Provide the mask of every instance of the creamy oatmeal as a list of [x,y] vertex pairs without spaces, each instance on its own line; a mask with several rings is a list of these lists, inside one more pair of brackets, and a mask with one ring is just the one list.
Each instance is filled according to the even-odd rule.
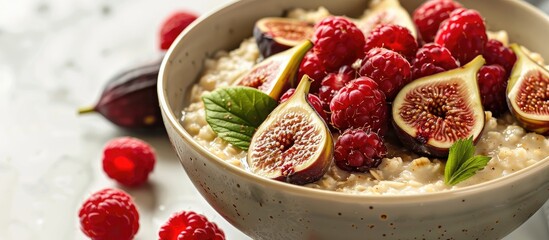
[[[528,132],[521,128],[509,113],[497,119],[492,116],[490,112],[486,112],[486,120],[483,134],[476,147],[476,153],[485,155],[492,158],[486,167],[470,178],[454,186],[449,186],[444,183],[444,160],[425,158],[406,150],[396,141],[388,140],[387,145],[389,152],[388,157],[384,158],[379,167],[367,173],[352,173],[339,169],[334,163],[320,181],[305,185],[309,187],[356,194],[382,195],[387,194],[410,194],[439,191],[463,187],[501,177],[520,170],[542,160],[548,160],[549,152],[549,139],[541,135]],[[198,83],[193,86],[191,93],[190,105],[184,109],[182,121],[184,127],[196,141],[220,158],[234,165],[244,168],[246,153],[217,137],[206,121],[204,108],[201,98],[202,94],[220,87],[229,86],[258,61],[260,55],[254,40],[250,38],[243,41],[239,48],[229,51],[221,51],[205,62],[204,71]],[[295,10],[289,13],[289,17],[315,22],[329,15],[327,9],[321,8],[316,11]],[[489,33],[489,38],[495,38],[506,44],[508,43],[507,34],[503,31]],[[535,55],[536,59],[542,63],[541,56]]]

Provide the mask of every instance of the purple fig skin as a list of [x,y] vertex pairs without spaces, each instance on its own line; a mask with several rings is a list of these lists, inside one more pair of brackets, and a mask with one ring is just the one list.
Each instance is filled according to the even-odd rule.
[[79,113],[97,112],[113,123],[123,128],[130,129],[150,129],[162,126],[162,120],[157,93],[157,79],[160,67],[160,61],[154,61],[153,63],[137,66],[123,71],[116,75],[108,81],[102,93],[98,102],[93,107],[83,108],[79,109]]
[[[401,142],[404,146],[408,146],[413,152],[418,153],[422,155],[439,158],[447,158],[449,154],[449,148],[439,148],[426,143],[428,139],[418,136],[415,137],[411,136],[405,132],[399,127],[397,125],[393,120],[392,122],[396,135]],[[475,145],[480,140],[481,134],[472,140]]]
[[[254,27],[253,34],[259,49],[261,56],[265,58],[288,49],[311,37],[313,32],[313,25],[303,21],[283,19],[279,18],[263,18],[258,21]],[[278,22],[276,21],[286,24],[285,26],[292,26],[292,29],[301,29],[304,35],[297,39],[293,35],[294,39],[288,39],[281,35],[275,35],[266,25],[267,22]],[[295,35],[300,31],[295,31],[291,33]],[[280,33],[284,33],[282,30]]]
[[281,52],[290,48],[292,46],[289,46],[278,43],[269,35],[263,34],[265,33],[258,29],[260,28],[255,27],[253,33],[255,39],[259,49],[260,53],[263,58],[266,58],[277,53]]
[[277,180],[299,185],[304,185],[310,183],[315,182],[321,179],[328,170],[329,169],[332,158],[331,154],[334,152],[325,152],[322,157],[311,165],[306,169],[302,170],[299,174],[290,174],[286,176],[281,176],[275,180]]

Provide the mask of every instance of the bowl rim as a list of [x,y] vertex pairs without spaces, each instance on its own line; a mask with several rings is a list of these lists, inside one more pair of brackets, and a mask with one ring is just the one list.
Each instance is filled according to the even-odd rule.
[[[257,0],[234,0],[217,7],[202,15],[185,29],[176,39],[167,51],[162,61],[158,78],[158,82],[157,91],[159,99],[159,104],[165,118],[164,120],[165,124],[169,124],[177,133],[182,140],[201,155],[209,160],[209,164],[214,164],[218,167],[247,180],[267,188],[276,189],[297,195],[341,202],[356,202],[358,201],[368,203],[383,202],[383,204],[412,204],[445,201],[446,200],[460,198],[505,187],[510,185],[517,180],[549,169],[549,156],[533,164],[515,172],[488,181],[454,189],[445,190],[434,192],[425,192],[406,194],[398,194],[378,195],[355,193],[348,193],[314,188],[291,184],[262,177],[252,173],[244,169],[234,165],[214,155],[192,138],[192,136],[185,130],[168,102],[167,92],[165,90],[168,80],[167,73],[174,66],[168,63],[175,54],[182,48],[182,44],[179,44],[191,31],[205,19],[218,15],[222,10],[226,11]],[[515,4],[530,13],[538,15],[543,18],[549,23],[549,17],[527,2],[520,1],[506,0],[510,4]]]

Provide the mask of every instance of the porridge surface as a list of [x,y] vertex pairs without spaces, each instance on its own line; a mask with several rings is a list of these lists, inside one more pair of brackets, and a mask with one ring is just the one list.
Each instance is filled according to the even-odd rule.
[[[549,157],[549,139],[541,135],[525,131],[509,113],[497,119],[492,117],[490,112],[486,112],[486,120],[483,134],[476,146],[476,153],[488,156],[492,158],[486,167],[470,178],[454,186],[449,186],[444,183],[444,161],[420,156],[403,148],[397,140],[393,140],[389,137],[386,144],[389,151],[388,157],[384,158],[379,167],[367,173],[350,173],[340,169],[333,164],[323,178],[316,182],[304,185],[308,187],[357,194],[381,195],[388,194],[413,194],[427,192],[433,192],[458,188],[498,178],[520,170]],[[221,51],[205,62],[203,75],[193,87],[190,94],[190,105],[184,109],[182,121],[184,127],[195,140],[219,158],[237,166],[244,168],[246,153],[217,137],[206,121],[204,108],[201,98],[202,94],[220,87],[230,86],[244,73],[259,61],[259,51],[252,37],[244,40],[238,48],[231,51]],[[299,9],[289,12],[289,17],[315,22],[329,15],[328,11],[322,7],[315,11],[306,11]],[[508,43],[507,34],[503,31],[489,33],[489,37]],[[539,55],[533,55],[540,62],[544,62]]]

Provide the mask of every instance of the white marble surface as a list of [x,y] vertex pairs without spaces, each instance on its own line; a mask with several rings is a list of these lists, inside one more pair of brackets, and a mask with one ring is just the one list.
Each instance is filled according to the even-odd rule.
[[[183,1],[169,0],[0,0],[0,240],[75,239],[86,239],[78,228],[77,211],[83,199],[92,192],[105,187],[120,187],[104,176],[100,168],[101,151],[104,143],[115,137],[129,135],[141,138],[151,143],[158,153],[158,162],[147,186],[135,189],[125,189],[134,197],[141,215],[141,227],[136,239],[156,239],[158,229],[171,213],[183,209],[201,212],[220,225],[226,232],[228,239],[248,239],[244,235],[231,226],[206,203],[193,187],[179,164],[166,136],[162,133],[151,135],[122,131],[111,124],[98,115],[77,116],[76,109],[81,106],[92,104],[96,101],[105,82],[120,69],[158,56],[157,43],[158,26],[167,15],[178,8],[203,13],[230,0]],[[527,240],[548,239],[547,216],[539,212],[525,224],[506,238]]]

